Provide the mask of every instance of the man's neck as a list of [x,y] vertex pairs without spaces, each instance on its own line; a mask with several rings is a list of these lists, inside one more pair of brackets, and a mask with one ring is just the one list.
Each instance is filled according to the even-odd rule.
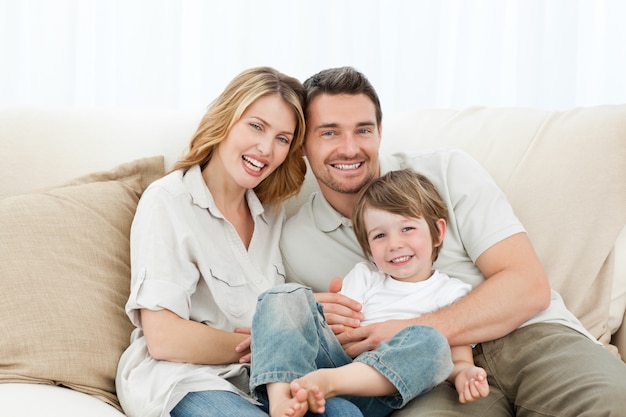
[[345,217],[351,218],[353,209],[357,199],[358,195],[357,193],[351,194],[338,192],[331,189],[320,183],[320,188],[324,196],[328,202],[334,209]]

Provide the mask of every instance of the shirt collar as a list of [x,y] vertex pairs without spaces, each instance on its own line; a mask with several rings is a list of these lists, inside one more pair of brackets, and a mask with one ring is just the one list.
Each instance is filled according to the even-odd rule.
[[351,221],[347,218],[335,210],[326,199],[321,191],[316,191],[311,196],[311,207],[315,223],[319,230],[326,232],[330,232],[338,228],[343,225],[351,226]]
[[[183,175],[183,181],[192,198],[193,203],[202,208],[206,209],[214,216],[220,218],[225,218],[216,205],[213,197],[208,187],[205,182],[199,165],[194,165],[187,170]],[[265,210],[253,189],[246,189],[246,200],[251,213],[252,217],[261,216],[262,219],[267,222],[264,214]]]

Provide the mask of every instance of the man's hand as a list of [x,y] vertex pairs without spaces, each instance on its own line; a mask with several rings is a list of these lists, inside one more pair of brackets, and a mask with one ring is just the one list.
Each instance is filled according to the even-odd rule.
[[370,324],[369,325],[351,329],[347,329],[340,334],[337,334],[337,338],[348,355],[353,358],[366,351],[376,350],[381,342],[388,341],[396,334],[406,327],[412,324],[406,320],[388,320],[388,321]]
[[314,293],[316,301],[322,305],[326,320],[335,334],[339,334],[343,332],[348,328],[355,328],[360,326],[360,323],[363,318],[363,314],[361,313],[362,305],[356,301],[338,293],[341,290],[342,282],[340,278],[336,277],[330,283],[328,293]]

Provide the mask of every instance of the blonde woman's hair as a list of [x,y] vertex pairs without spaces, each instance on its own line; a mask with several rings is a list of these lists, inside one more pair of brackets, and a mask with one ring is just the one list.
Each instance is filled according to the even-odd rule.
[[353,228],[358,241],[366,257],[370,257],[372,255],[364,222],[364,213],[369,207],[382,210],[409,218],[423,218],[428,225],[433,243],[432,262],[437,259],[442,243],[438,240],[439,232],[436,222],[440,219],[447,221],[448,215],[448,209],[432,182],[428,178],[409,169],[391,171],[371,181],[359,194],[352,216]]
[[306,168],[301,149],[305,130],[304,105],[306,94],[301,82],[270,67],[256,67],[244,71],[235,77],[224,90],[209,106],[190,142],[188,153],[175,164],[172,170],[187,169],[198,163],[202,169],[208,164],[219,144],[225,140],[230,130],[250,105],[260,98],[271,95],[279,95],[293,110],[296,120],[296,126],[288,155],[283,163],[254,189],[263,204],[277,204],[298,193],[304,180]]

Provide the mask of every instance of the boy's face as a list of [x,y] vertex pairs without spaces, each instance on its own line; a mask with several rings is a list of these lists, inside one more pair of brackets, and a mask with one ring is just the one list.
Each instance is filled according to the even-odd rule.
[[411,218],[374,208],[367,208],[364,212],[364,223],[370,248],[374,262],[380,270],[398,280],[408,282],[416,282],[428,279],[432,274],[432,264],[433,242],[427,222],[422,218]]
[[365,94],[353,95],[342,94],[338,95],[321,94],[312,100],[307,111],[307,124],[305,144],[303,149],[312,170],[318,180],[325,195],[329,192],[353,194],[357,192],[368,182],[379,175],[378,152],[380,141],[380,129],[376,121],[376,110],[373,102]]

